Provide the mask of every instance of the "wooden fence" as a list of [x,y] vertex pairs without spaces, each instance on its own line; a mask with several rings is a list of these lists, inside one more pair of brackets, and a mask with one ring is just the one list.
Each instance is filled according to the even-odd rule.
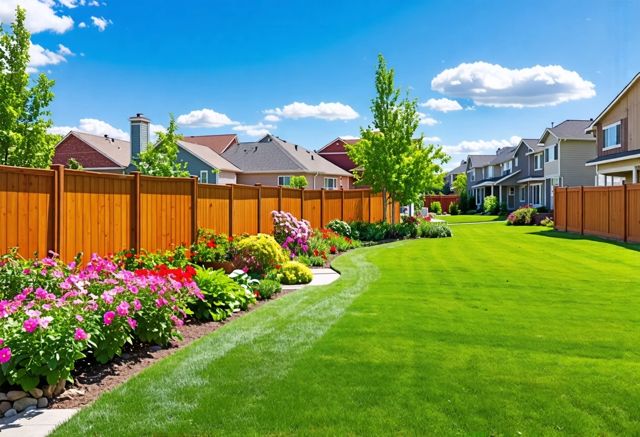
[[449,206],[453,203],[460,203],[460,197],[457,195],[426,195],[424,201],[424,207],[430,208],[431,203],[436,201],[440,203],[442,207],[442,211],[446,213],[449,211]]
[[554,195],[555,202],[554,215],[555,230],[571,232],[630,242],[640,242],[640,184],[602,187],[556,187]]
[[173,245],[192,242],[199,227],[209,228],[221,233],[233,234],[250,233],[271,233],[273,229],[271,211],[283,210],[308,220],[314,228],[323,227],[332,219],[374,221],[382,220],[382,196],[367,189],[345,190],[304,190],[280,187],[200,184],[196,178],[166,178],[143,176],[138,173],[123,175],[71,170],[56,165],[52,170],[30,169],[0,166],[0,254],[16,246],[24,257],[37,253],[43,257],[50,249],[68,261],[81,251],[87,258],[91,253],[107,254],[130,248],[150,250],[167,249]]

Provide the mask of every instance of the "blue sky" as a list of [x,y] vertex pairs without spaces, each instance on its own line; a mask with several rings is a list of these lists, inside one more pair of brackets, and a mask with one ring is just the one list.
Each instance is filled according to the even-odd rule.
[[159,126],[166,126],[169,112],[178,116],[183,134],[238,133],[245,140],[255,139],[266,131],[314,150],[338,136],[358,136],[359,127],[370,123],[369,103],[374,94],[373,81],[377,53],[382,53],[396,72],[396,83],[424,105],[422,131],[454,156],[450,167],[468,153],[488,153],[521,137],[538,137],[548,124],[570,118],[593,118],[640,69],[640,33],[636,30],[640,9],[639,1],[350,1],[295,2],[282,0],[249,2],[118,0],[0,0],[0,20],[7,22],[16,3],[27,7],[32,38],[32,70],[45,72],[56,81],[53,119],[60,132],[71,127],[123,137],[128,133],[128,116],[141,111]]

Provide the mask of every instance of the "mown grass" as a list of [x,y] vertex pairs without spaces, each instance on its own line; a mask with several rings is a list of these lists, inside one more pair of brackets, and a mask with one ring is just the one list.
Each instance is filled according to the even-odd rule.
[[356,250],[334,261],[344,276],[331,286],[305,289],[277,300],[219,330],[157,364],[100,399],[57,430],[54,435],[363,435],[637,435],[640,431],[640,285],[638,248],[572,237],[543,228],[521,228],[494,224],[455,226],[454,238],[408,241]]
[[496,215],[481,215],[443,215],[437,216],[438,219],[442,219],[451,224],[470,223],[476,223],[498,221],[503,221],[506,219],[504,217],[500,217]]

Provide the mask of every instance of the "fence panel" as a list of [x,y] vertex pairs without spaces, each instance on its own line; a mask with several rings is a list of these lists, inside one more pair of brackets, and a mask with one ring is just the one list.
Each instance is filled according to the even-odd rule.
[[205,184],[198,184],[198,197],[197,201],[198,213],[198,227],[214,230],[219,233],[229,233],[230,217],[229,213],[231,188],[228,186]]
[[562,187],[555,187],[555,192],[554,196],[555,202],[554,220],[555,230],[561,230],[566,231],[566,220],[567,206],[566,202],[567,198],[567,193],[566,188]]
[[348,222],[351,221],[363,221],[363,190],[350,190],[348,191],[344,191],[344,215],[343,220]]
[[370,220],[373,224],[379,222],[383,220],[383,201],[381,192],[375,194],[371,194],[370,215]]
[[192,231],[192,197],[193,183],[192,179],[165,178],[141,176],[140,187],[140,233],[141,247],[149,251],[164,250],[176,245],[191,242],[193,238]]
[[453,203],[460,203],[460,197],[457,195],[429,195],[425,197],[424,202],[424,206],[430,209],[431,202],[440,202],[443,212],[449,212],[449,206]]
[[587,187],[583,189],[583,211],[588,211],[588,214],[582,214],[584,222],[583,227],[583,231],[591,235],[595,235],[605,237],[609,236],[609,191],[604,187]]
[[271,234],[273,230],[273,221],[271,213],[272,212],[280,209],[279,201],[280,191],[279,187],[262,187],[261,194],[262,192],[260,211],[260,216],[261,232],[264,233]]
[[286,211],[292,214],[296,217],[302,217],[302,190],[299,189],[287,188],[282,187],[282,196],[280,209],[283,211]]
[[321,215],[322,209],[321,203],[322,199],[322,190],[304,190],[303,194],[304,198],[303,208],[304,210],[303,218],[309,221],[313,229],[322,227],[321,221],[322,221]]
[[337,219],[342,220],[342,194],[340,190],[326,190],[324,193],[325,203],[324,201],[323,216],[323,227],[332,220]]
[[254,234],[258,233],[258,222],[259,220],[258,213],[259,187],[251,186],[234,185],[232,190],[233,194],[233,205],[232,222],[234,234],[244,234],[242,233]]
[[640,184],[627,185],[627,203],[626,207],[627,211],[627,224],[626,229],[627,237],[627,241],[631,242],[640,243]]
[[46,256],[48,250],[54,248],[54,230],[55,210],[54,206],[55,172],[48,170],[26,169],[18,169],[10,167],[0,167],[0,250],[5,253],[13,247],[18,247],[21,255],[27,257],[31,256],[36,252],[41,256]]
[[567,201],[566,230],[573,232],[582,232],[582,187],[573,187],[567,189]]
[[625,186],[616,186],[614,187],[610,187],[608,201],[608,233],[607,237],[622,240],[624,240],[626,232],[625,229],[626,225],[625,210]]

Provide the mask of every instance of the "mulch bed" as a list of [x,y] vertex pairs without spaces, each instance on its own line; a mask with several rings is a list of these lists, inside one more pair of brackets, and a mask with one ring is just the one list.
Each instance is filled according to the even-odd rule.
[[[50,407],[56,409],[79,408],[92,402],[99,397],[102,393],[113,389],[144,369],[161,359],[170,355],[194,341],[214,331],[240,317],[270,302],[270,300],[263,300],[256,303],[246,311],[235,313],[222,322],[209,322],[189,321],[180,329],[183,339],[174,341],[164,348],[157,346],[145,344],[138,344],[124,348],[123,355],[104,365],[88,358],[78,362],[74,374],[75,383],[67,385],[67,390],[72,388],[82,391],[84,395],[65,396],[65,393],[52,400]],[[274,296],[271,300],[277,299],[295,290],[284,290],[280,293]]]

